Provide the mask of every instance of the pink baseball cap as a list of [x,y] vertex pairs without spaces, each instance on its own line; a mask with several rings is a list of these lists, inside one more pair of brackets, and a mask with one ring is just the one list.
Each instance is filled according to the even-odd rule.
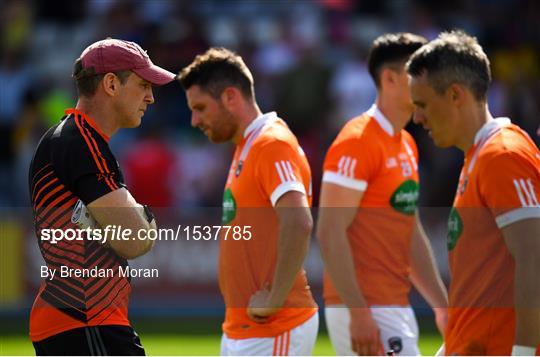
[[149,82],[155,85],[163,85],[172,81],[176,78],[175,74],[153,64],[146,52],[137,44],[133,42],[109,38],[94,43],[87,47],[81,54],[82,67],[85,69],[93,68],[96,74],[102,74],[130,70]]

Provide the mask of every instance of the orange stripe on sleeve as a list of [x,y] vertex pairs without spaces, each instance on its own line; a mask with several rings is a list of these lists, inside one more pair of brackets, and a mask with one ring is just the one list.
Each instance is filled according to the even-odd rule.
[[45,202],[46,200],[56,193],[62,189],[64,189],[64,186],[60,184],[57,187],[52,190],[41,199],[37,205],[36,208],[37,209],[41,208],[41,207]]
[[34,184],[31,196],[33,200],[37,197],[35,195],[34,197],[35,191],[40,182],[52,174],[53,174],[53,171],[51,171],[45,175],[41,178]]
[[50,163],[48,164],[43,167],[36,173],[34,175],[32,179],[32,182],[34,182],[37,177],[41,174],[41,172],[48,168],[52,166]]
[[58,217],[61,212],[67,208],[75,204],[77,200],[78,199],[74,197],[59,207],[55,207],[56,203],[57,204],[67,197],[71,195],[72,195],[72,193],[68,191],[63,194],[50,204],[48,208],[40,212],[37,217],[38,219],[39,220],[46,216],[50,210],[51,209],[56,209],[56,213],[55,211],[48,219],[49,222],[53,221],[56,217]]
[[[80,122],[80,116],[75,115],[74,119],[76,124],[88,147],[92,155],[95,162],[100,173],[105,174],[105,172],[98,159],[84,129],[83,128],[81,123]],[[107,179],[106,175],[104,175],[105,177],[105,181],[112,190],[113,190],[117,189],[113,187]]]
[[53,178],[53,179],[43,186],[37,193],[33,198],[34,202],[38,200],[37,199],[46,188],[57,182],[58,182],[58,180],[57,178]]
[[[90,130],[85,127],[82,125],[84,130],[86,131],[90,139],[93,144],[98,157],[101,161],[106,173],[110,175],[110,171],[108,167],[107,163],[100,150]],[[118,190],[118,187],[114,181],[112,180],[107,176],[106,175],[105,179],[110,181],[107,181]]]

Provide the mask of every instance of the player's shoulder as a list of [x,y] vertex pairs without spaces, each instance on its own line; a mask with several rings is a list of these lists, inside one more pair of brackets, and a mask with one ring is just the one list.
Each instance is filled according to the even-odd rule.
[[299,143],[296,137],[284,121],[279,120],[265,128],[254,141],[252,145],[252,151],[270,150],[282,147],[288,147],[297,150]]
[[412,144],[416,145],[416,143],[413,136],[412,136],[407,130],[403,129],[401,130],[401,134],[406,141],[410,144]]
[[52,132],[50,138],[52,142],[54,147],[62,147],[65,149],[68,147],[76,147],[80,146],[85,143],[84,138],[80,130],[70,114],[62,118],[61,121],[52,128],[51,129]]
[[505,165],[522,164],[532,164],[533,166],[540,167],[540,152],[528,134],[516,125],[510,125],[500,130],[491,140],[490,139],[481,150],[478,156],[478,163],[481,168],[494,169],[502,173],[504,170]]
[[526,158],[530,157],[534,158],[539,151],[538,149],[528,134],[516,125],[510,125],[504,128],[503,128],[490,140],[486,144],[482,149],[479,156],[485,159],[494,159],[508,157],[521,157]]
[[366,113],[360,115],[349,120],[342,128],[333,142],[331,146],[332,147],[347,145],[352,145],[356,146],[361,145],[363,146],[368,145],[373,145],[380,141],[379,138],[379,132],[377,129],[377,123],[371,116]]

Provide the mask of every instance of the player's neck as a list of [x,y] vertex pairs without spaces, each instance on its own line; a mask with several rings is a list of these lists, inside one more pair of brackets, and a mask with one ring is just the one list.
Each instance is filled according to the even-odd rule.
[[238,128],[232,140],[235,145],[239,144],[243,139],[246,128],[257,118],[262,115],[262,113],[258,106],[255,102],[246,102],[244,108],[239,112],[237,117],[238,119]]
[[378,108],[388,120],[392,126],[394,131],[394,135],[400,132],[407,124],[410,120],[412,115],[411,111],[403,108],[401,108],[395,105],[395,101],[391,100],[392,99],[381,95],[378,95],[376,99],[376,104]]
[[476,135],[481,128],[488,122],[494,120],[486,104],[481,104],[469,109],[468,113],[462,116],[462,127],[464,130],[460,131],[459,137],[456,146],[460,149],[465,153],[474,145],[474,140]]
[[103,133],[109,137],[113,136],[119,128],[118,124],[115,119],[111,115],[112,111],[107,106],[103,105],[98,105],[93,101],[82,97],[77,101],[76,109],[80,110],[94,121],[94,122]]

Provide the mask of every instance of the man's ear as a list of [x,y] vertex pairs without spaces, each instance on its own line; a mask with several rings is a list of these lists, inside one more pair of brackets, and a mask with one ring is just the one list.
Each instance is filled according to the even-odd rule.
[[447,94],[452,102],[453,103],[458,107],[462,106],[466,98],[467,93],[465,88],[462,84],[454,83],[449,86],[449,87],[447,91]]
[[381,85],[385,84],[385,86],[391,85],[391,86],[396,84],[398,80],[398,73],[390,68],[386,67],[383,67],[380,73],[380,79]]
[[108,72],[110,73],[105,74],[100,84],[107,95],[111,96],[115,96],[118,92],[118,90],[120,86],[120,82],[116,75],[113,73]]
[[221,100],[225,108],[230,111],[231,110],[235,107],[236,107],[241,97],[241,94],[239,90],[240,89],[230,86],[224,89],[221,95]]

